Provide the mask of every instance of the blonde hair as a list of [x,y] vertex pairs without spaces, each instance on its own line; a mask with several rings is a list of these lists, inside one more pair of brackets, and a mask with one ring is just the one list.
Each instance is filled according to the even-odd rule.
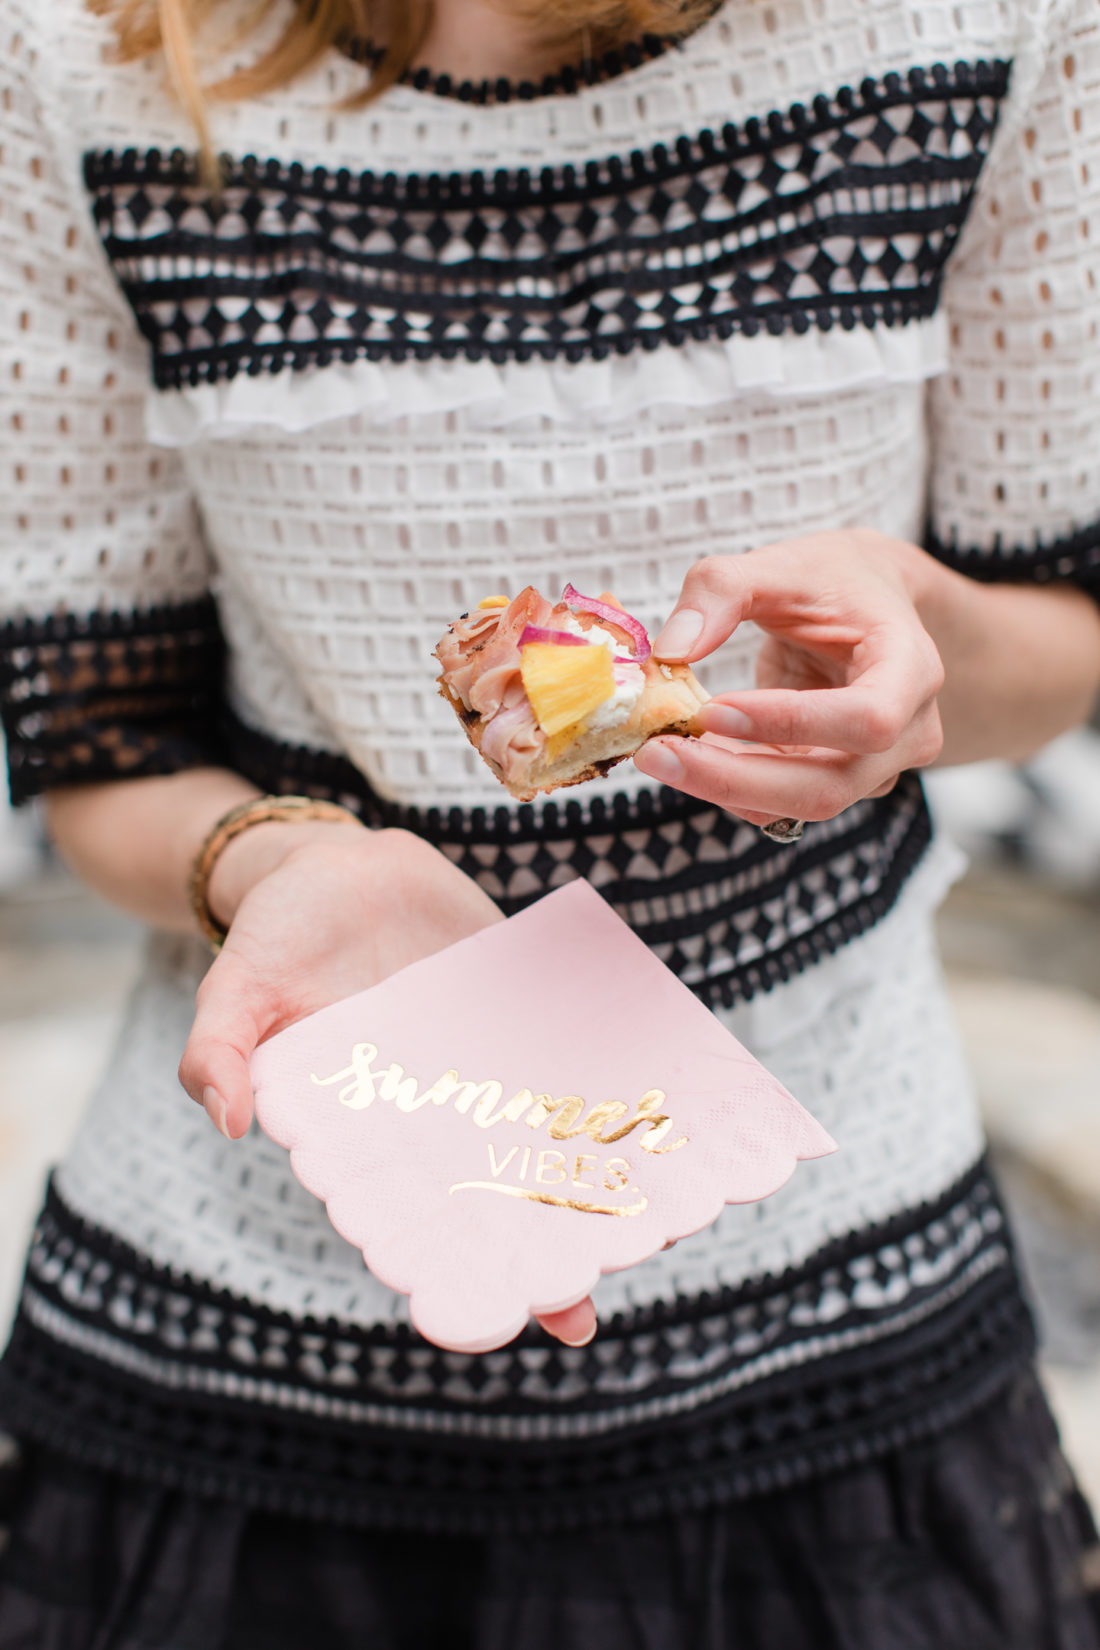
[[[197,40],[219,8],[219,0],[89,0],[92,11],[113,18],[121,60],[128,61],[163,52],[173,89],[195,126],[207,170],[213,169],[213,152],[206,108],[207,98],[244,99],[284,86],[315,63],[328,50],[356,40],[373,40],[381,0],[302,0],[294,6],[282,34],[255,61],[220,80],[203,85],[198,66]],[[602,56],[615,46],[647,34],[673,38],[683,35],[712,11],[717,0],[550,0],[501,0],[528,21],[551,19],[547,32],[555,39],[583,38],[586,61]],[[377,53],[363,91],[348,101],[356,106],[380,95],[407,72],[426,36],[431,19],[432,0],[393,0],[385,6],[385,44]],[[237,42],[257,30],[278,0],[260,0],[236,36]]]

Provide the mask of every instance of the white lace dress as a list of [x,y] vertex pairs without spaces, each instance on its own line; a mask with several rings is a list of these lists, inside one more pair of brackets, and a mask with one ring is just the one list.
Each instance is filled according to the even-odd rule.
[[[115,1055],[48,1195],[0,1388],[15,1430],[132,1475],[362,1520],[483,1526],[569,1519],[610,1517],[626,1491],[654,1506],[761,1491],[938,1430],[980,1404],[1030,1352],[1030,1334],[930,936],[930,915],[958,864],[933,834],[915,775],[785,847],[626,766],[575,792],[517,807],[475,757],[434,689],[432,647],[448,621],[490,591],[607,589],[656,627],[693,561],[828,527],[864,524],[919,543],[974,577],[1100,583],[1100,464],[1097,460],[1100,20],[1087,0],[954,6],[837,0],[721,8],[680,47],[656,44],[536,88],[408,80],[359,111],[342,103],[363,81],[353,42],[279,93],[213,110],[226,181],[212,196],[156,64],[118,66],[79,0],[3,5],[3,280],[5,709],[14,793],[219,759],[268,790],[311,791],[425,835],[510,911],[582,874],[829,1128],[841,1149],[667,1254],[599,1284],[600,1335],[589,1349],[563,1350],[534,1329],[502,1352],[470,1359],[429,1348],[258,1130],[230,1147],[183,1096],[174,1077],[205,956],[197,945],[155,937]],[[751,683],[756,638],[746,626],[700,671],[712,691]]]

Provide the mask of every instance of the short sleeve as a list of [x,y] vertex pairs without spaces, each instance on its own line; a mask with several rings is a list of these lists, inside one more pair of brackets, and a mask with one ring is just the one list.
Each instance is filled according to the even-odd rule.
[[950,371],[933,385],[931,400],[932,469],[929,550],[957,569],[984,580],[1072,581],[1100,597],[1100,0],[1057,0],[1047,28],[1047,50],[1033,92],[994,148],[965,234],[948,272],[944,294],[950,337]]
[[149,374],[147,348],[108,270],[78,190],[49,134],[33,32],[18,0],[0,0],[0,466],[0,690],[13,800],[81,781],[167,772],[215,757],[214,723],[222,650],[198,516],[177,454],[150,446],[144,437],[144,406]]

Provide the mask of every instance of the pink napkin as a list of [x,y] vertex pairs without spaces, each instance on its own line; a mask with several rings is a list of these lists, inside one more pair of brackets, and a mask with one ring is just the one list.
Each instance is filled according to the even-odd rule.
[[330,1220],[384,1283],[409,1296],[412,1322],[427,1339],[456,1351],[481,1352],[501,1346],[520,1332],[533,1312],[558,1311],[583,1299],[603,1273],[634,1265],[713,1221],[726,1203],[760,1200],[787,1182],[798,1160],[830,1154],[836,1143],[646,947],[587,883],[576,880],[514,916],[294,1025],[259,1048],[251,1061],[258,1120],[270,1137],[288,1149],[296,1178],[325,1203]]

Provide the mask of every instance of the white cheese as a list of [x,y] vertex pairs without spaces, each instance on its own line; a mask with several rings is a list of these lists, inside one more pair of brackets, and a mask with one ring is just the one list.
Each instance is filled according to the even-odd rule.
[[626,651],[624,645],[607,630],[600,625],[583,626],[576,617],[569,616],[560,627],[567,632],[583,638],[592,645],[604,645],[611,648],[613,654],[619,650]]
[[613,668],[615,686],[612,694],[587,717],[587,731],[601,731],[627,721],[641,695],[644,685],[644,670],[636,664],[615,664]]

